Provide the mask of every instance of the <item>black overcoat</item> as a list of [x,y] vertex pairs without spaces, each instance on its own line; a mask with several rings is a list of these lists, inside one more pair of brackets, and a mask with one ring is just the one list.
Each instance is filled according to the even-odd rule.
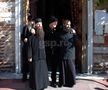
[[59,34],[58,30],[53,30],[49,29],[45,31],[45,46],[46,52],[47,62],[48,66],[51,66],[52,63],[55,64],[59,63],[58,62],[58,46],[59,36],[58,38]]
[[21,52],[22,58],[21,62],[22,66],[21,70],[22,68],[22,73],[27,73],[28,71],[28,61],[27,52],[28,42],[24,42],[24,39],[27,38],[28,39],[30,35],[28,28],[28,26],[26,24],[23,28],[23,30],[21,34],[22,47]]
[[69,60],[75,60],[75,46],[77,39],[78,41],[78,36],[76,34],[72,34],[70,29],[69,33],[67,29],[67,32],[66,30],[62,30],[60,34],[60,40],[59,44],[60,48],[60,54],[62,59]]
[[70,30],[65,30],[65,29],[61,31],[60,36],[60,44],[59,42],[60,48],[60,60],[62,65],[63,79],[62,80],[64,81],[62,81],[65,86],[67,86],[71,87],[76,83],[75,79],[76,73],[74,61],[75,59],[75,44],[78,39],[77,35],[72,33],[71,31],[72,31],[70,27]]

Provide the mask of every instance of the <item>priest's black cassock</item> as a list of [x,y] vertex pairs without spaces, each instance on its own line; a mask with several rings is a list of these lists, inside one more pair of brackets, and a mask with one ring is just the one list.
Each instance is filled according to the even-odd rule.
[[46,56],[44,44],[44,38],[45,37],[41,38],[37,35],[32,35],[32,37],[31,35],[29,39],[28,50],[28,58],[31,58],[32,56],[32,62],[30,64],[30,80],[29,78],[30,87],[36,90],[40,90],[45,88],[47,87],[49,83],[48,76],[48,71],[46,61]]

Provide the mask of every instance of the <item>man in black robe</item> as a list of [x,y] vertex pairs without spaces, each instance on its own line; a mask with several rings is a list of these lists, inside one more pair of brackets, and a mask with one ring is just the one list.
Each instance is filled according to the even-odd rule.
[[33,22],[32,20],[32,17],[30,16],[28,16],[28,24],[26,24],[23,28],[23,30],[21,34],[22,46],[22,71],[23,77],[22,75],[22,80],[25,81],[27,80],[27,75],[29,71],[29,68],[28,63],[29,65],[27,55],[28,39],[31,34],[30,31],[31,28],[33,27],[31,26]]
[[58,23],[58,19],[54,16],[51,16],[49,19],[49,25],[48,23],[49,26],[47,30],[45,32],[45,39],[46,53],[47,60],[48,66],[50,65],[49,69],[50,67],[51,69],[51,80],[52,78],[51,85],[53,87],[57,87],[57,84],[56,79],[57,81],[56,76],[57,76],[56,72],[60,70],[58,70],[59,68],[58,69],[59,65],[59,55],[58,42],[59,38],[58,40],[59,32],[57,28]]
[[44,44],[44,33],[42,24],[42,20],[39,18],[38,17],[35,21],[35,32],[34,36],[33,34],[29,37],[28,48],[28,59],[30,63],[30,76],[29,80],[30,88],[32,88],[34,90],[44,90],[45,87],[46,89],[49,84],[48,75],[48,71],[46,61],[45,45]]
[[75,77],[76,77],[75,62],[75,44],[78,39],[77,34],[76,36],[76,32],[75,30],[71,28],[71,21],[67,19],[63,21],[63,29],[60,34],[60,58],[62,65],[63,78],[61,79],[63,80],[61,84],[61,86],[63,85],[68,87],[72,87],[76,82]]

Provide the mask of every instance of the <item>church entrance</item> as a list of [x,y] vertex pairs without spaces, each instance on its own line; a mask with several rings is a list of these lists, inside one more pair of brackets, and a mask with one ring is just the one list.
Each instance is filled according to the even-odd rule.
[[72,26],[76,31],[79,37],[79,40],[76,46],[76,59],[75,61],[77,72],[80,73],[82,72],[82,0],[30,0],[30,12],[33,17],[33,18],[40,17],[44,19],[42,20],[46,20],[42,22],[44,22],[44,26],[47,24],[45,23],[48,19],[48,17],[53,15],[57,17],[60,20],[64,19],[62,18],[67,18],[71,20],[72,24]]

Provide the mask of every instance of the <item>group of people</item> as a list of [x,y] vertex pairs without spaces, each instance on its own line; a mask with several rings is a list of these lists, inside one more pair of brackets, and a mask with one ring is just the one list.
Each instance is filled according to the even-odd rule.
[[[72,28],[71,27],[71,22],[69,19],[65,19],[63,20],[61,25],[57,24],[59,23],[59,21],[56,17],[52,16],[51,16],[48,21],[48,28],[44,30],[42,20],[41,18],[32,19],[30,16],[28,19],[28,24],[24,26],[21,37],[22,39],[23,44],[22,49],[22,65],[23,81],[27,80],[27,75],[29,71],[29,85],[31,89],[36,90],[44,90],[49,84],[53,87],[63,87],[61,86],[71,87],[76,83],[75,78],[76,75],[74,74],[76,73],[75,68],[75,63],[74,65],[75,57],[75,44],[78,39],[78,37],[75,30]],[[49,83],[49,79],[48,74],[49,66],[50,64],[51,72],[51,83]],[[57,84],[56,76],[56,72],[58,71],[59,73],[59,81]]]

